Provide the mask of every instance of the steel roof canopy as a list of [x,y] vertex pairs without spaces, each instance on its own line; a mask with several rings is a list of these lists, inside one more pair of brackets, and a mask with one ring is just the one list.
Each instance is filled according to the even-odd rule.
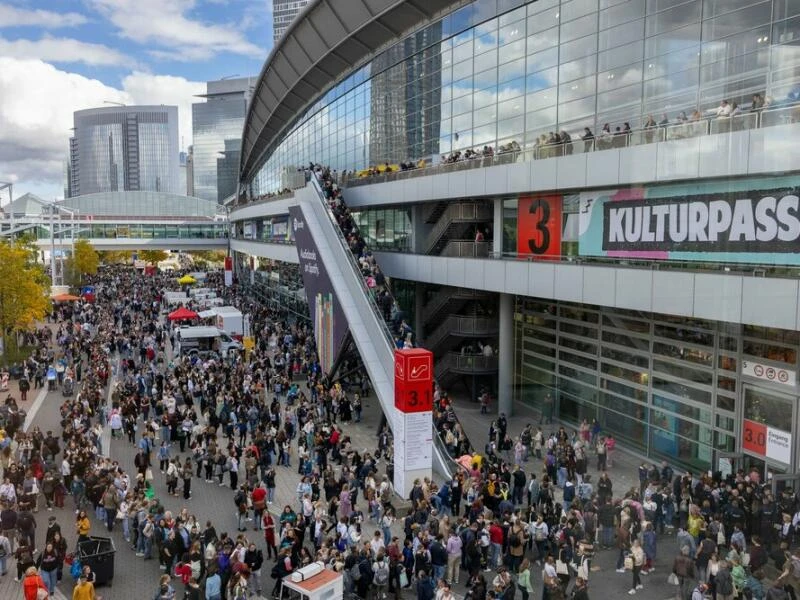
[[295,20],[271,52],[262,68],[248,110],[243,133],[240,169],[240,181],[248,180],[262,156],[274,145],[295,117],[300,112],[355,65],[404,33],[439,14],[448,7],[462,3],[462,0],[312,0]]

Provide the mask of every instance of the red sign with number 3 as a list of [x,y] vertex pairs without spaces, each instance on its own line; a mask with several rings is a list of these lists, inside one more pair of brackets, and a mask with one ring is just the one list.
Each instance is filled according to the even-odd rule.
[[423,349],[417,348],[413,349],[395,349],[395,408],[404,413],[426,412],[432,410],[433,398],[432,390],[433,370],[433,356],[431,352]]
[[743,422],[743,434],[742,447],[743,449],[761,456],[766,456],[767,439],[767,428],[764,424],[745,419]]
[[518,203],[517,252],[520,256],[559,256],[561,252],[562,208],[562,195],[544,195],[542,196],[520,196]]

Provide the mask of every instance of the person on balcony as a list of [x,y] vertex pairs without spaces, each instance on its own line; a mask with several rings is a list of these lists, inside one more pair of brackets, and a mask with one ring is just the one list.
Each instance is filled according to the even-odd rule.
[[733,108],[728,102],[728,101],[723,99],[720,104],[720,105],[716,111],[716,118],[725,118],[730,117],[732,112]]

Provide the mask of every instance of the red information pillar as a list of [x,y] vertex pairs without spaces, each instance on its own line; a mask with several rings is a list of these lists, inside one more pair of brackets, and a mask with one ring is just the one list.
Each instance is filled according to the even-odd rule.
[[394,483],[396,491],[403,497],[407,498],[416,478],[430,477],[432,469],[433,445],[432,420],[433,394],[432,390],[433,376],[433,356],[430,351],[422,349],[396,349],[395,354],[395,413],[392,417],[394,440]]

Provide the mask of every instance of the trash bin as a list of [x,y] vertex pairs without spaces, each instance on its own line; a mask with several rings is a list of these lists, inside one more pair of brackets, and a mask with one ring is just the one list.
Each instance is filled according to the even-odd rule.
[[114,563],[115,547],[112,539],[105,537],[92,537],[85,541],[79,542],[77,557],[80,561],[82,565],[89,565],[95,575],[96,581],[96,585],[111,584],[114,574]]

